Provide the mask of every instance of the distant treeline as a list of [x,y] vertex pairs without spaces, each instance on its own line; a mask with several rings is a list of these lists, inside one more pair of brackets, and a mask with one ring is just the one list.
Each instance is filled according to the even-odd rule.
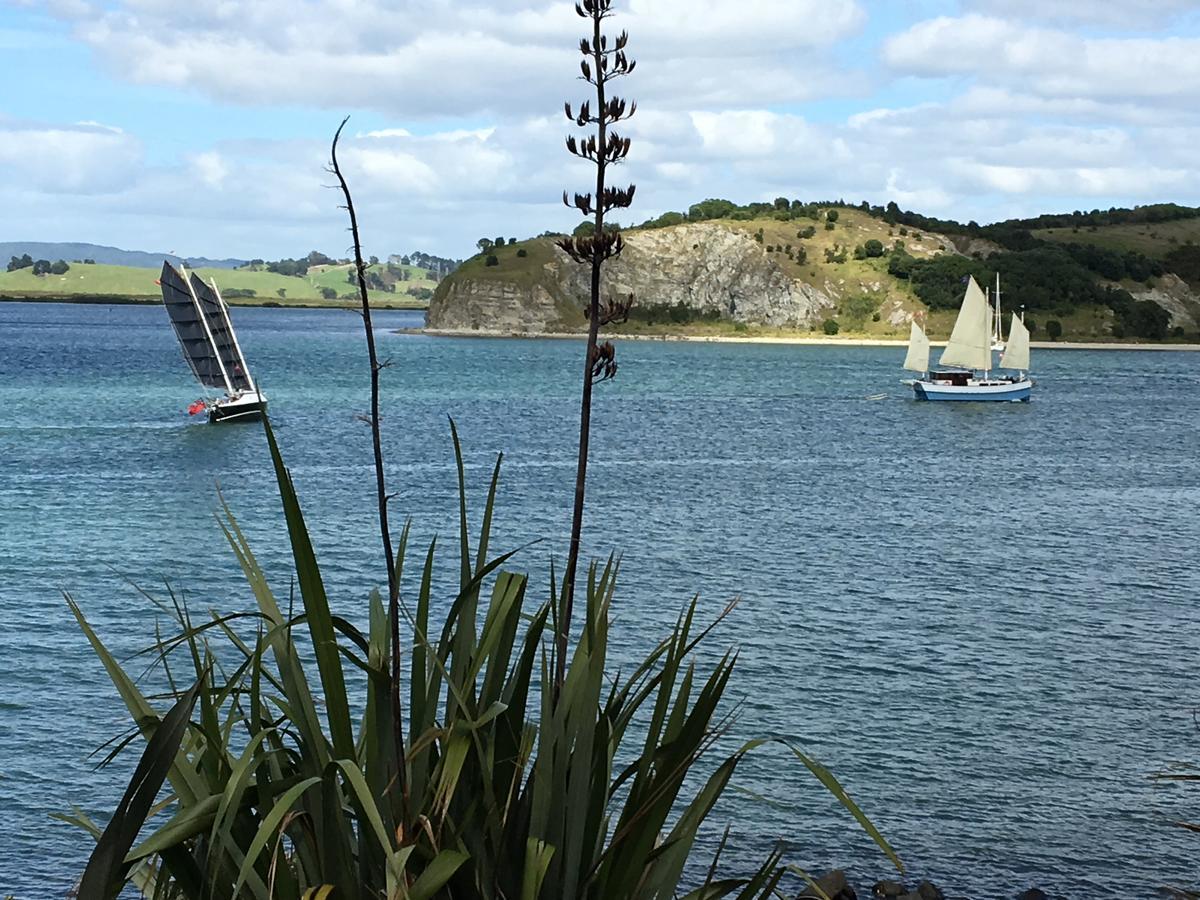
[[1115,315],[1114,336],[1161,340],[1167,337],[1170,317],[1166,310],[1151,301],[1137,301],[1125,289],[1097,285],[1094,273],[1060,248],[1050,246],[1018,251],[994,253],[984,259],[948,254],[918,260],[901,250],[892,252],[888,271],[896,277],[910,280],[918,297],[931,309],[955,309],[962,301],[964,281],[971,275],[982,285],[990,284],[998,272],[1003,284],[1013,285],[1021,305],[1032,311],[1047,311],[1065,317],[1078,305],[1096,305],[1109,307]]
[[[6,272],[13,272],[28,268],[32,270],[32,275],[41,276],[49,274],[62,275],[69,271],[70,265],[65,261],[61,259],[52,262],[45,259],[34,260],[28,253],[19,257],[12,256],[6,268]],[[92,262],[88,260],[84,262]]]
[[[244,268],[257,271],[263,270],[287,276],[306,276],[310,268],[318,266],[337,266],[350,265],[353,261],[347,258],[339,259],[330,257],[315,249],[302,258],[285,258],[273,261],[258,259],[250,260]],[[397,266],[411,266],[427,270],[432,273],[432,280],[438,280],[447,275],[460,265],[460,261],[443,258],[421,252],[416,252],[411,254],[403,255],[394,254],[389,257],[386,265],[389,271],[396,271]],[[367,262],[370,267],[383,265],[378,256],[370,256]],[[370,282],[370,273],[368,273],[368,287],[375,287]]]

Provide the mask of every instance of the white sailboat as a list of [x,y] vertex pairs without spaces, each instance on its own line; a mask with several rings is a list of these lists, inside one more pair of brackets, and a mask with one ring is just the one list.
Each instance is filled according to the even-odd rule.
[[206,411],[209,423],[259,419],[266,410],[267,401],[252,377],[234,331],[227,307],[214,281],[207,284],[193,273],[189,274],[183,266],[178,269],[165,261],[159,281],[164,302],[185,358],[197,380],[206,388],[225,391],[225,398],[200,400],[188,410],[194,415]]
[[999,366],[1017,374],[994,375],[993,347],[998,337],[998,328],[993,328],[993,309],[974,278],[969,278],[962,305],[947,345],[940,358],[938,371],[929,371],[929,342],[923,331],[914,321],[904,368],[922,372],[925,376],[911,382],[917,399],[927,400],[1028,402],[1033,384],[1029,377],[1029,334],[1022,321],[1013,314],[1008,341]]

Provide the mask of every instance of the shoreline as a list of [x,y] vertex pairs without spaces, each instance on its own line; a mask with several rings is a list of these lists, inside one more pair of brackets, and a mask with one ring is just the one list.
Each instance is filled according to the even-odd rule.
[[[609,333],[604,336],[609,339],[660,342],[714,343],[840,347],[907,347],[908,341],[900,339],[803,335],[775,335],[753,336],[721,335],[653,335]],[[1141,343],[1125,342],[1033,341],[1030,347],[1041,350],[1094,350],[1167,351],[1200,352],[1200,343]],[[398,330],[394,333],[415,334],[437,337],[492,339],[586,340],[587,334],[582,332],[508,332],[420,328]],[[931,347],[945,347],[946,341],[930,341]]]
[[[20,296],[0,295],[0,303],[29,303],[132,306],[162,305],[162,298],[155,296],[91,295],[63,296]],[[263,298],[249,298],[235,297],[226,300],[229,307],[287,309],[323,309],[356,311],[361,308],[354,303],[338,304],[316,300],[305,300],[285,302]],[[425,312],[428,306],[371,305],[371,310]]]

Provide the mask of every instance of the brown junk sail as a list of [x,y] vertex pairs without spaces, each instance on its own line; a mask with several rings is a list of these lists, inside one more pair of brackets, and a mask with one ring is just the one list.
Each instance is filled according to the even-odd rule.
[[202,281],[195,273],[190,273],[190,282],[205,318],[222,367],[234,392],[242,392],[255,389],[245,362],[240,352],[225,305],[212,286]]
[[181,346],[184,356],[201,384],[208,387],[232,392],[232,384],[225,372],[207,318],[202,310],[199,298],[193,293],[183,275],[168,262],[164,262],[160,282],[164,303]]

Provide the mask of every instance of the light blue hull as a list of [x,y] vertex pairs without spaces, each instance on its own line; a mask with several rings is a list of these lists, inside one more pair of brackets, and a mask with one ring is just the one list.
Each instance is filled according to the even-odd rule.
[[990,383],[961,385],[945,384],[919,380],[912,383],[917,400],[971,402],[1029,402],[1031,398],[1032,383],[1027,379],[1019,382],[1009,383]]

